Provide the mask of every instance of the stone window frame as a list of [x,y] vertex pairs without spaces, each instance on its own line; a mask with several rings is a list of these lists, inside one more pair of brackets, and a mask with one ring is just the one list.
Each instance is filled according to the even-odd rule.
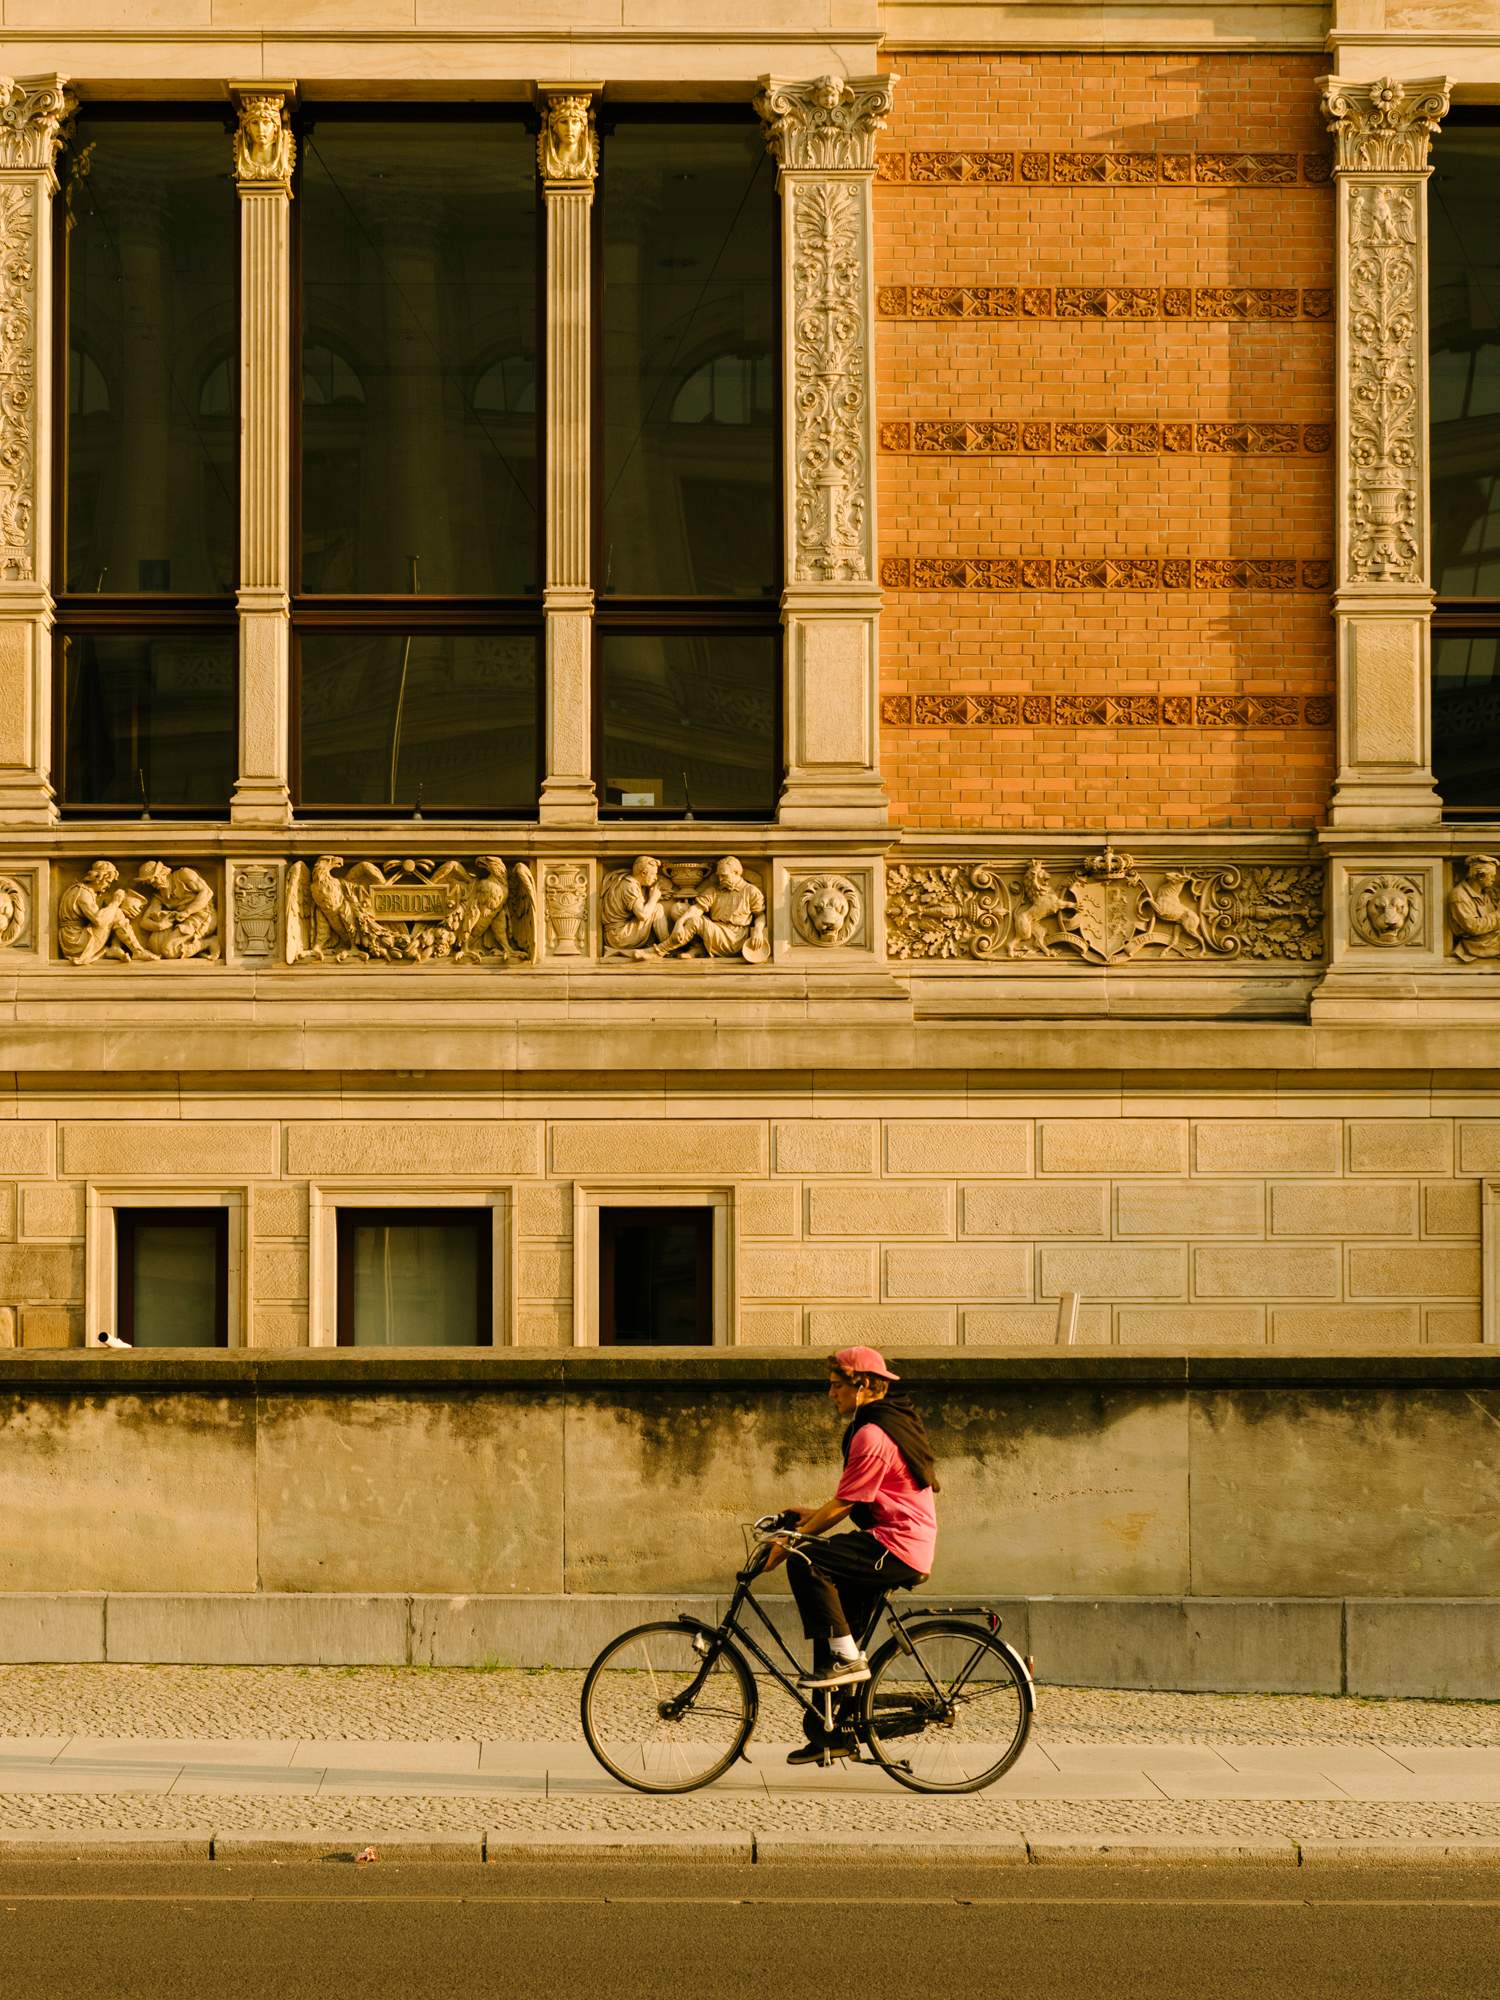
[[118,1235],[117,1210],[220,1208],[227,1210],[227,1256],[226,1347],[248,1346],[248,1331],[253,1324],[252,1262],[248,1252],[251,1190],[247,1184],[228,1187],[175,1179],[142,1183],[88,1181],[85,1185],[85,1346],[96,1346],[98,1333],[116,1333],[118,1318]]
[[1483,1344],[1500,1344],[1500,1180],[1485,1179],[1481,1184],[1481,1340]]
[[738,1209],[735,1186],[725,1183],[667,1184],[595,1179],[573,1185],[573,1346],[596,1348],[600,1347],[600,1209],[607,1207],[711,1208],[714,1212],[712,1235],[712,1348],[730,1347],[739,1345],[738,1248]]
[[338,1218],[340,1209],[382,1209],[489,1208],[491,1212],[491,1264],[490,1341],[479,1346],[492,1348],[513,1347],[516,1336],[517,1206],[512,1183],[477,1187],[472,1183],[428,1179],[417,1183],[378,1179],[340,1180],[325,1179],[308,1183],[308,1347],[314,1349],[354,1354],[355,1347],[340,1349],[337,1338]]

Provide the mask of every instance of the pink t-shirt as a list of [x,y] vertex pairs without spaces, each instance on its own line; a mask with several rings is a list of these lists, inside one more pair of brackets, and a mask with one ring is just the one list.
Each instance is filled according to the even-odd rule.
[[926,1577],[932,1571],[936,1541],[936,1513],[932,1491],[918,1485],[894,1441],[876,1424],[867,1421],[856,1431],[836,1496],[841,1503],[868,1503],[873,1509],[872,1532],[897,1558]]

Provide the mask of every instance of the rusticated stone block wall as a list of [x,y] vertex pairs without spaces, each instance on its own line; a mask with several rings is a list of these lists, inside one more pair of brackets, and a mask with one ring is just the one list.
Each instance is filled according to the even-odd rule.
[[1038,1346],[1054,1341],[1059,1294],[1081,1293],[1080,1340],[1129,1347],[1228,1345],[1396,1347],[1477,1342],[1481,1334],[1481,1200],[1484,1177],[1500,1172],[1500,1119],[1469,1106],[1392,1115],[1389,1099],[1341,1099],[1336,1113],[1269,1098],[1159,1104],[1041,1103],[996,1093],[981,1116],[901,1097],[843,1099],[826,1115],[710,1113],[701,1099],[682,1117],[584,1116],[566,1103],[467,1102],[457,1122],[442,1099],[415,1100],[400,1119],[378,1104],[320,1117],[289,1101],[265,1117],[218,1122],[207,1103],[104,1123],[25,1117],[0,1124],[0,1345],[51,1346],[82,1341],[87,1231],[108,1226],[99,1208],[86,1218],[88,1184],[149,1206],[165,1186],[238,1201],[248,1266],[247,1341],[258,1348],[305,1345],[318,1266],[309,1202],[378,1204],[382,1186],[441,1202],[502,1192],[511,1248],[501,1342],[527,1347],[569,1346],[575,1331],[575,1188],[597,1200],[727,1196],[739,1338],[744,1345]]
[[1321,58],[1283,56],[899,54],[895,109],[881,143],[876,199],[884,771],[899,819],[912,826],[1306,826],[1322,818],[1332,778],[1333,195],[1315,82]]

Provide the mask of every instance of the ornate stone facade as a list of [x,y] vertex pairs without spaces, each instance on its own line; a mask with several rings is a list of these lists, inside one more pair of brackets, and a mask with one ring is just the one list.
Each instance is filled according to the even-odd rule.
[[1500,959],[1500,859],[1488,854],[1472,854],[1455,863],[1454,878],[1446,899],[1454,956],[1465,963],[1486,962]]
[[23,945],[28,941],[32,923],[32,883],[12,874],[0,872],[0,949]]
[[283,933],[286,964],[361,961],[395,964],[503,964],[531,962],[535,955],[535,885],[531,869],[523,861],[508,866],[499,856],[483,855],[469,863],[455,859],[361,859],[348,864],[341,855],[322,855],[310,865],[298,860],[288,869]]
[[579,958],[587,955],[590,876],[588,867],[582,863],[548,863],[543,874],[543,894],[549,956],[556,958]]
[[735,959],[758,965],[770,958],[766,894],[736,855],[713,862],[674,858],[666,863],[647,855],[637,857],[630,868],[606,874],[599,899],[604,956],[641,961],[662,958]]
[[140,862],[128,886],[118,865],[101,857],[68,882],[56,899],[56,936],[59,957],[77,966],[114,962],[217,960],[220,956],[218,893],[214,881],[197,867],[176,859]]
[[55,163],[62,143],[64,124],[77,108],[77,99],[58,76],[29,81],[0,77],[0,171],[44,171],[56,188]]
[[768,149],[783,168],[796,170],[873,172],[875,136],[884,127],[891,108],[894,76],[846,79],[829,75],[807,82],[766,78],[754,103],[765,126]]
[[1050,960],[1060,965],[1114,965],[1172,959],[1206,964],[1244,959],[1313,963],[1324,957],[1324,871],[1321,867],[1236,864],[1168,867],[1136,863],[1130,855],[1109,847],[1077,864],[1064,884],[1041,859],[1016,869],[991,863],[898,863],[889,868],[887,884],[887,947],[892,959]]

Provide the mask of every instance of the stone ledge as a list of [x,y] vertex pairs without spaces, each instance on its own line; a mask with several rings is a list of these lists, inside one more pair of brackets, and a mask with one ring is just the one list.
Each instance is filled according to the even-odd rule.
[[[1001,1613],[1003,1634],[1022,1654],[1036,1654],[1037,1684],[1228,1693],[1260,1692],[1492,1700],[1500,1687],[1500,1598],[1031,1597],[981,1593],[920,1594],[911,1601],[912,1613],[984,1601]],[[726,1598],[705,1594],[361,1595],[326,1593],[124,1593],[0,1593],[0,1661],[16,1664],[103,1662],[209,1665],[304,1665],[585,1667],[610,1637],[637,1624],[684,1614],[717,1623]],[[791,1643],[798,1643],[788,1600],[772,1596],[766,1607]]]
[[[571,1349],[542,1353],[511,1349],[319,1349],[140,1350],[0,1349],[0,1394],[21,1389],[84,1394],[200,1391],[223,1396],[336,1391],[546,1390],[794,1387],[821,1383],[827,1371],[824,1355],[783,1349]],[[1260,1349],[1214,1353],[1128,1352],[1113,1348],[1001,1349],[908,1353],[893,1339],[887,1349],[904,1382],[934,1389],[988,1385],[1099,1386],[1193,1390],[1500,1386],[1500,1346],[1298,1353]]]

